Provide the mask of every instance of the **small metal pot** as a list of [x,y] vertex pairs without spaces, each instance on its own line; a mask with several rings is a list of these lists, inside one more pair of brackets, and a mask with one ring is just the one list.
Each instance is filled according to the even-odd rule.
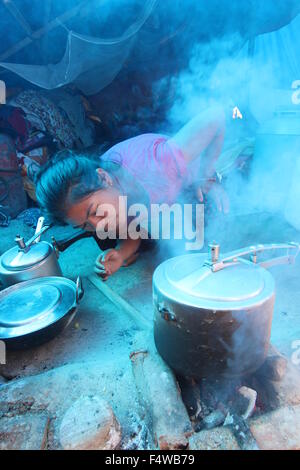
[[[179,374],[199,378],[214,376],[237,376],[252,373],[262,365],[268,352],[271,330],[275,293],[274,279],[265,267],[294,261],[300,246],[292,244],[259,245],[220,256],[218,245],[211,245],[210,259],[204,254],[191,254],[177,257],[166,261],[157,268],[153,277],[153,296],[155,312],[154,325],[154,336],[157,349],[166,362]],[[273,249],[288,250],[283,256],[256,264],[258,254]],[[251,259],[244,259],[248,254]]]
[[0,258],[0,281],[4,288],[18,283],[41,277],[54,276],[63,276],[58,260],[60,252],[64,251],[74,243],[81,239],[91,237],[91,233],[82,230],[71,233],[69,236],[57,242],[52,236],[52,243],[40,240],[41,235],[51,227],[49,225],[42,227],[38,225],[35,235],[29,241],[25,242],[23,237],[19,236],[15,238],[16,245],[4,253]]
[[64,277],[43,277],[13,285],[0,292],[0,340],[5,342],[7,348],[16,349],[22,349],[39,345],[53,338],[60,332],[70,324],[76,314],[77,308],[84,292],[80,278],[77,279],[76,283]]
[[0,280],[4,287],[8,287],[17,283],[30,280],[35,278],[49,276],[62,276],[62,272],[58,262],[58,252],[53,245],[45,241],[39,241],[41,234],[45,232],[49,227],[45,226],[41,231],[37,232],[29,241],[25,242],[23,237],[19,236],[15,237],[16,246],[8,250],[0,258]]

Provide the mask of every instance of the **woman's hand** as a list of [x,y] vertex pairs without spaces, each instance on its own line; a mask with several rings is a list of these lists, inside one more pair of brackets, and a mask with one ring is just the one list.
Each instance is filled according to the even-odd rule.
[[121,242],[117,249],[110,249],[103,252],[97,259],[95,265],[95,272],[101,276],[105,280],[112,274],[119,270],[120,266],[128,266],[133,263],[137,259],[138,255],[138,249],[142,240],[138,239],[136,240],[129,238]]
[[229,213],[230,207],[230,202],[227,193],[223,187],[218,183],[214,183],[208,191],[204,192],[201,187],[197,188],[197,195],[198,199],[202,204],[204,201],[204,195],[216,205],[218,212],[222,212],[225,214]]
[[105,251],[96,259],[94,271],[101,276],[103,280],[107,280],[109,276],[119,270],[120,267],[124,266],[128,266],[135,262],[139,254],[140,253],[135,253],[130,256],[125,260],[120,250],[116,249],[110,249]]
[[94,267],[95,272],[101,276],[103,280],[106,280],[109,276],[118,271],[121,266],[123,266],[125,261],[120,251],[116,249],[110,249],[103,252],[96,260],[95,265],[95,269]]

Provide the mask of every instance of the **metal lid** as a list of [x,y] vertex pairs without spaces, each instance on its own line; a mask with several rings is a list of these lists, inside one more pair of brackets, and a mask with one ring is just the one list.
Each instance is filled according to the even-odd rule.
[[57,321],[71,310],[76,304],[76,284],[72,281],[66,278],[53,276],[34,279],[14,285],[0,292],[0,339],[6,339],[25,335],[42,329]]
[[32,244],[27,252],[21,250],[16,246],[10,249],[2,255],[1,259],[1,268],[10,271],[18,271],[30,268],[31,267],[40,263],[50,255],[52,251],[52,246],[47,242],[43,241],[41,242]]
[[238,259],[217,270],[212,269],[212,265],[206,264],[207,254],[189,254],[170,259],[161,264],[156,270],[153,277],[154,292],[160,292],[163,298],[194,307],[216,310],[228,310],[246,308],[262,302],[274,294],[274,280],[270,273],[258,265],[248,261]]

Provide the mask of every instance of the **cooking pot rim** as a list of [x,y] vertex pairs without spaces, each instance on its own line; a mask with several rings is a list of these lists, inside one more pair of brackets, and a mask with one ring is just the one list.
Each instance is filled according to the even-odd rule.
[[[8,287],[0,292],[0,304],[2,299],[2,298],[11,293],[19,291],[28,287],[43,284],[47,285],[52,282],[52,285],[59,284],[62,286],[67,286],[68,290],[67,295],[65,295],[65,299],[61,298],[60,307],[56,316],[52,316],[51,320],[31,323],[29,325],[28,331],[21,326],[17,326],[5,327],[0,325],[0,340],[12,341],[18,338],[25,337],[31,334],[37,334],[41,331],[46,329],[59,321],[63,318],[76,312],[78,305],[76,293],[77,291],[76,283],[70,279],[58,276],[50,276],[48,277],[41,277],[18,283]],[[65,300],[65,305],[63,304],[63,300]],[[50,309],[48,314],[52,313]]]
[[[5,263],[5,258],[15,251],[17,256],[18,252],[18,247],[16,246],[9,249],[3,253],[0,257],[0,276],[4,276],[11,273],[16,273],[29,270],[37,266],[41,266],[45,262],[46,262],[53,252],[54,253],[53,245],[45,240],[39,242],[36,246],[45,246],[47,249],[44,254],[44,256],[40,259],[31,263],[27,265],[19,266],[10,266],[9,263]],[[30,249],[29,252],[30,254]]]
[[[258,300],[257,299],[253,300],[252,304],[243,305],[241,301],[239,304],[237,300],[234,305],[232,302],[225,302],[222,300],[219,306],[215,300],[215,305],[210,304],[204,305],[204,301],[201,300],[202,304],[197,304],[188,298],[184,301],[176,299],[171,296],[162,289],[161,288],[153,287],[153,299],[154,305],[158,303],[173,305],[175,304],[182,308],[186,307],[195,309],[200,310],[207,310],[219,312],[238,311],[242,310],[249,311],[254,308],[259,307],[274,297],[275,297],[275,291],[272,292],[267,296]],[[158,301],[158,296],[162,298]]]
[[[186,291],[179,288],[180,283],[175,281],[170,280],[169,272],[172,273],[175,263],[181,260],[188,261],[192,256],[194,261],[202,261],[206,259],[205,254],[201,253],[183,255],[168,259],[159,265],[154,272],[152,287],[154,304],[157,300],[158,294],[163,303],[165,298],[168,303],[172,303],[180,305],[204,310],[223,311],[241,310],[242,309],[246,310],[262,304],[275,295],[275,282],[272,274],[262,267],[254,263],[245,265],[241,263],[237,262],[236,266],[248,266],[250,270],[257,270],[257,275],[262,276],[262,289],[245,298],[231,297],[218,299],[215,297],[202,297],[196,292]],[[218,272],[211,272],[210,276],[216,276],[213,282],[217,281]],[[222,271],[224,274],[228,268],[225,267]],[[203,263],[198,265],[200,269]]]

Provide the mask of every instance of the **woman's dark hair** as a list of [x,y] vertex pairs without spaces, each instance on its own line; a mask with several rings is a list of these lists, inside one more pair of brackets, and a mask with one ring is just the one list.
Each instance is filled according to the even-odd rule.
[[54,155],[41,169],[35,178],[37,200],[41,208],[47,216],[47,220],[61,223],[65,222],[66,212],[71,205],[98,190],[107,187],[105,180],[96,170],[100,167],[112,173],[119,167],[118,162],[101,162],[100,158],[92,155],[87,155],[79,154],[70,150],[63,150]]

